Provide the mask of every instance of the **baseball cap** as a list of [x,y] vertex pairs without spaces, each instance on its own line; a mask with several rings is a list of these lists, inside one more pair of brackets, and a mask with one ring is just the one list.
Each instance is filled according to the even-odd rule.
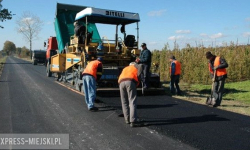
[[142,48],[142,46],[146,46],[146,43],[142,43],[141,46]]
[[103,58],[102,57],[98,57],[97,60],[102,62],[103,60]]
[[206,55],[205,53],[207,59],[211,58],[213,55],[209,50],[207,53],[206,51]]

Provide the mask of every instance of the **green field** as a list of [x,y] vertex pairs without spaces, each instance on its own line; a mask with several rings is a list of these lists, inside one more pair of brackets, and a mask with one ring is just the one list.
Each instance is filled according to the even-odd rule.
[[[223,100],[230,101],[239,101],[246,104],[250,104],[250,80],[246,80],[248,81],[237,82],[227,83],[225,85],[225,89],[223,97]],[[210,85],[191,85],[190,90],[196,92],[200,94],[210,93],[211,87]]]
[[[233,112],[250,116],[250,80],[246,80],[248,81],[237,82],[227,83],[225,85],[225,89],[221,106],[217,107],[217,109],[221,109]],[[192,84],[190,85],[181,82],[180,86],[183,92],[183,96],[174,96],[174,97],[192,102],[204,105],[207,97],[210,96],[211,90],[211,85]]]

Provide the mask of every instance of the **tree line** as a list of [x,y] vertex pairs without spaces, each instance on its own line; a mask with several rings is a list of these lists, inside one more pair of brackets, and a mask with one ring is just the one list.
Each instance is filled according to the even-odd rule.
[[167,44],[161,51],[155,49],[152,53],[152,63],[159,67],[158,68],[153,65],[152,64],[151,71],[160,74],[161,81],[165,82],[170,80],[169,67],[170,67],[169,56],[174,55],[178,61],[180,61],[182,65],[181,68],[182,73],[181,74],[181,81],[187,83],[191,84],[195,83],[202,84],[211,84],[211,79],[209,74],[208,65],[208,61],[205,56],[206,51],[210,51],[217,56],[220,56],[225,58],[229,66],[227,69],[228,77],[227,82],[233,82],[246,80],[250,80],[250,67],[248,66],[250,63],[250,45],[244,45],[238,46],[231,42],[230,46],[220,47],[191,47],[188,43],[185,48],[180,49],[175,47],[172,51],[169,48]]
[[10,56],[11,55],[18,55],[20,57],[26,57],[30,56],[30,53],[29,49],[24,46],[22,47],[16,47],[14,43],[10,41],[6,40],[8,41],[5,41],[3,49],[1,52],[2,55]]

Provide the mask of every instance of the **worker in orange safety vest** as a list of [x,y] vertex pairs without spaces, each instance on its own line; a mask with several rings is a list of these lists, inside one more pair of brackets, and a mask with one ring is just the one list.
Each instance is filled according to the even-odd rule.
[[122,107],[123,112],[125,121],[128,125],[129,123],[131,127],[137,127],[142,126],[142,123],[138,122],[137,117],[137,92],[137,87],[142,79],[141,78],[143,75],[143,65],[141,64],[136,64],[135,62],[131,62],[129,66],[125,67],[119,77],[118,81],[120,92],[121,101]]
[[209,71],[210,73],[214,83],[213,84],[212,99],[210,105],[214,105],[212,106],[215,107],[220,106],[222,99],[222,97],[224,89],[225,80],[227,77],[227,73],[226,69],[228,66],[228,65],[225,59],[219,56],[217,56],[213,55],[209,50],[207,53],[206,51],[206,57],[209,61],[208,65]]
[[96,81],[97,81],[101,78],[103,69],[102,60],[102,58],[100,57],[98,57],[97,60],[96,60],[89,62],[82,74],[84,76],[82,77],[83,83],[83,88],[85,96],[85,101],[87,105],[89,111],[97,111],[98,109],[98,108],[94,106],[94,104],[96,97]]
[[[180,76],[181,72],[181,63],[175,59],[175,56],[171,55],[169,61],[171,62],[170,69],[170,77],[171,79],[170,84],[170,88],[171,94],[175,95],[173,94],[181,95],[181,91],[179,85]],[[175,84],[175,88],[174,86]]]

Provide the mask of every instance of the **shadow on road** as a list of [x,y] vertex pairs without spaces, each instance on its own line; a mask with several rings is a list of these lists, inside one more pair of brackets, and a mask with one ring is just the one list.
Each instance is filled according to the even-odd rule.
[[179,105],[177,104],[167,104],[165,105],[137,105],[137,109],[147,109],[158,108],[171,107],[175,105]]
[[107,106],[103,107],[98,107],[99,110],[97,111],[112,111],[117,110],[115,108]]
[[203,115],[201,116],[187,117],[181,118],[165,119],[142,119],[142,122],[146,124],[147,126],[158,125],[165,125],[178,124],[195,123],[205,122],[214,121],[230,121],[229,119],[221,117],[218,117],[218,115]]
[[24,62],[22,63],[1,63],[4,64],[31,64],[31,62]]

